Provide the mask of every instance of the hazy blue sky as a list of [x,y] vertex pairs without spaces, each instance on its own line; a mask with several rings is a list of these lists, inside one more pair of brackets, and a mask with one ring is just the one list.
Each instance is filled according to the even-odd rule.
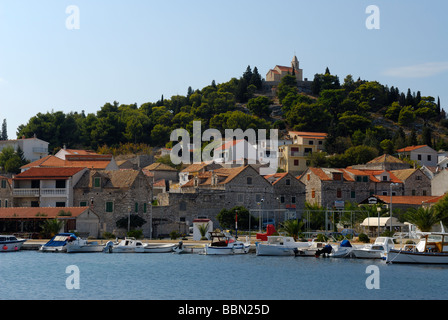
[[[443,107],[448,111],[448,0],[419,1],[415,0],[317,0],[313,1],[291,0],[226,0],[173,0],[169,1],[143,0],[66,0],[28,1],[0,0],[0,121],[7,118],[9,139],[16,138],[16,129],[39,112],[55,111],[96,113],[106,102],[135,103],[155,102],[163,95],[168,98],[176,94],[186,95],[188,86],[199,90],[214,80],[219,83],[241,76],[248,65],[257,67],[263,76],[275,65],[290,65],[293,55],[297,55],[305,77],[312,79],[315,73],[323,73],[327,67],[343,81],[347,74],[397,87],[403,92],[420,90],[422,95],[440,96]],[[365,26],[368,5],[376,5],[380,11],[380,30],[370,30]],[[79,29],[68,30],[65,21],[72,16],[65,11],[70,4],[79,7]]]

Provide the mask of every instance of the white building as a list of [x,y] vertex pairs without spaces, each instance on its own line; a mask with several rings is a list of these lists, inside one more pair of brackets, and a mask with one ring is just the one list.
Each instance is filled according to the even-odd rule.
[[35,137],[31,138],[25,138],[13,140],[0,140],[0,151],[9,146],[13,147],[16,152],[19,147],[23,151],[24,157],[27,160],[31,162],[35,161],[44,157],[48,155],[48,149],[49,143],[40,139]]
[[420,165],[428,167],[436,167],[438,163],[438,155],[437,151],[426,145],[421,145],[417,146],[410,146],[396,151],[401,156],[407,156],[412,160],[417,161]]

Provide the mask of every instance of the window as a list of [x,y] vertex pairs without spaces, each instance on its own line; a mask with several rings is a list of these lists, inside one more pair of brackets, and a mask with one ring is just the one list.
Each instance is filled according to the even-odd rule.
[[316,193],[314,189],[313,189],[311,193],[311,197],[314,199],[316,195]]
[[1,180],[1,188],[6,188],[6,180]]
[[296,202],[296,198],[297,197],[293,196],[291,198],[291,203],[295,204]]
[[386,176],[382,176],[382,181],[388,181],[388,177]]
[[36,189],[40,188],[40,181],[38,180],[32,180],[31,183],[31,187],[32,189]]
[[31,201],[31,207],[39,207],[39,201]]
[[280,196],[280,201],[281,203],[285,203],[285,197],[284,196]]
[[356,176],[356,182],[361,182],[362,181],[362,177],[360,176]]
[[416,176],[416,180],[422,180],[422,176]]
[[5,199],[5,208],[9,207],[8,206],[8,201],[9,200]]
[[187,210],[187,206],[186,202],[183,201],[179,203],[179,210],[181,211],[185,211]]
[[351,198],[354,199],[356,198],[356,191],[352,190],[351,193]]
[[412,196],[416,196],[416,190],[412,190]]
[[368,182],[368,176],[363,176],[363,182]]
[[296,159],[294,161],[294,166],[299,166],[299,161],[300,160]]
[[80,207],[86,207],[87,205],[87,201],[80,201]]
[[244,195],[242,194],[238,194],[237,196],[237,200],[239,203],[243,203],[244,201]]
[[336,192],[336,197],[338,198],[342,198],[342,191],[339,187]]
[[418,154],[418,160],[422,160],[422,155],[420,154]]
[[307,181],[310,181],[311,176],[312,175],[308,173],[307,176]]
[[113,202],[106,202],[106,212],[108,213],[112,213],[114,210],[114,206]]
[[432,159],[431,155],[427,155],[427,161],[431,161]]
[[286,179],[285,184],[289,186],[291,184],[291,180],[290,179]]
[[138,213],[139,207],[139,206],[138,202],[135,202],[134,207],[134,212],[137,213]]
[[247,177],[247,185],[252,185],[252,177]]
[[389,195],[388,194],[388,192],[386,191],[382,191],[382,195],[385,196]]
[[0,208],[2,204],[2,203],[1,199],[0,202]]
[[427,191],[425,190],[421,191],[424,193],[421,195],[426,196],[427,196]]
[[143,205],[143,212],[146,213],[147,213],[147,205],[146,201]]
[[94,187],[96,188],[100,188],[101,186],[101,178],[99,177],[94,177]]
[[335,173],[335,172],[331,175],[333,176],[333,180],[337,181],[341,181],[342,179],[342,173]]
[[56,202],[56,205],[54,206],[59,207],[65,207],[66,206],[65,202]]
[[66,180],[56,180],[56,188],[65,188],[66,186]]
[[311,140],[307,143],[310,145],[313,145],[314,143],[315,142]]

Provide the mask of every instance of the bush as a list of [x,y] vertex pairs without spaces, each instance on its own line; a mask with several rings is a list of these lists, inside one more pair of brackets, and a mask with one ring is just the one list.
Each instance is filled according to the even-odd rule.
[[106,239],[113,239],[117,237],[112,233],[108,232],[104,232],[102,235],[103,238]]
[[130,230],[127,234],[128,237],[132,237],[136,239],[142,239],[143,237],[143,231],[141,230]]
[[317,239],[318,242],[326,242],[328,240],[328,236],[327,238],[324,234],[318,234],[316,239]]
[[181,237],[181,234],[178,232],[174,230],[172,231],[171,231],[169,235],[171,239],[172,240],[176,240],[177,238]]
[[366,234],[362,233],[360,233],[358,237],[358,240],[361,242],[366,243],[370,243],[370,239]]

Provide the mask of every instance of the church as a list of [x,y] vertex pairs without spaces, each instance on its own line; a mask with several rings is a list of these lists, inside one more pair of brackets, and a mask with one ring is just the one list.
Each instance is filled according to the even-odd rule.
[[304,81],[303,80],[303,70],[299,68],[299,62],[296,56],[294,56],[292,61],[291,62],[291,67],[281,66],[277,65],[272,69],[269,70],[266,76],[266,80],[267,82],[272,84],[277,83],[279,83],[284,76],[288,74],[293,75],[295,75],[298,82]]

